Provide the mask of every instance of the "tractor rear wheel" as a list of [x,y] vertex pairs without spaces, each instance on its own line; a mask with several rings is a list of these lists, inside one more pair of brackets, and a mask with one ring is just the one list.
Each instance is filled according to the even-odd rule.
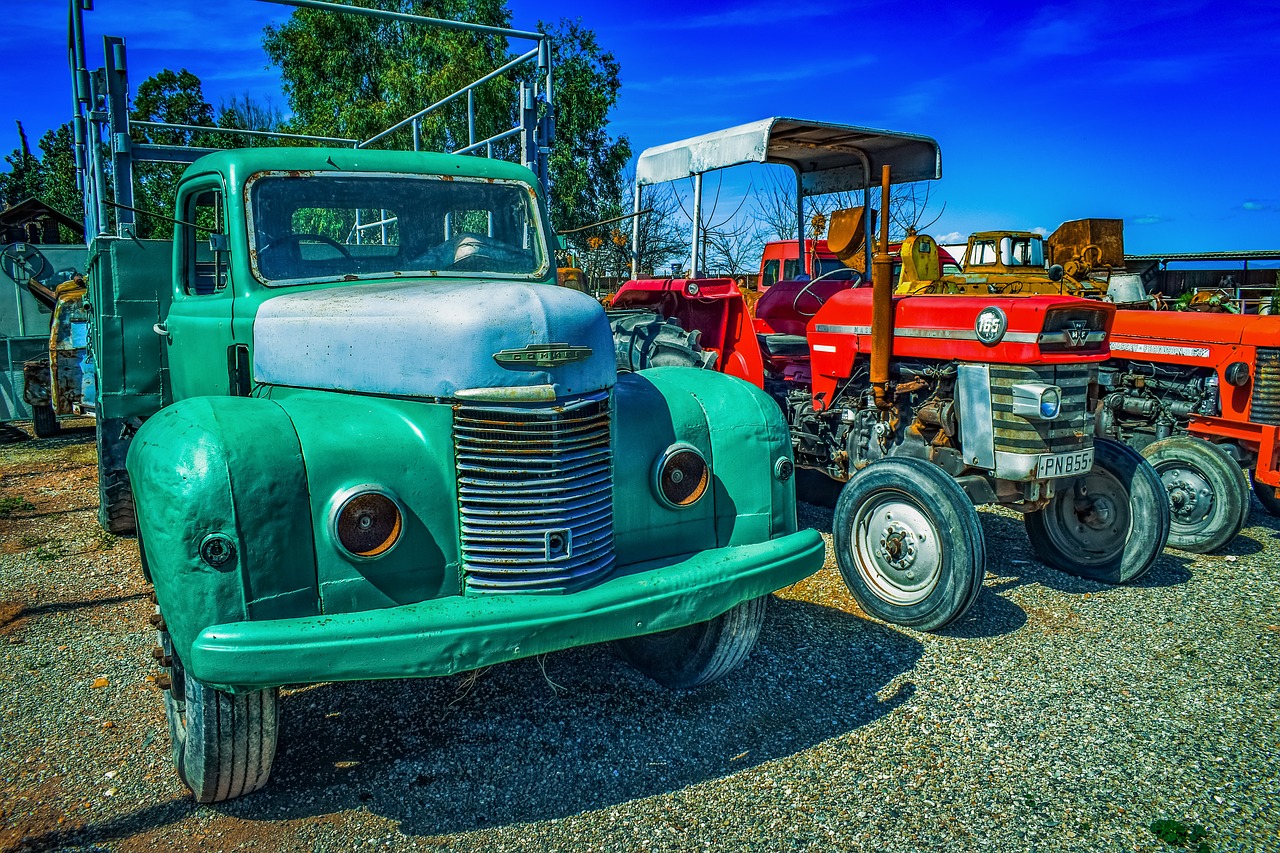
[[1273,516],[1280,516],[1280,499],[1276,495],[1275,489],[1264,483],[1259,483],[1250,469],[1249,478],[1254,494],[1267,512]]
[[665,319],[657,313],[627,311],[610,317],[614,341],[618,372],[633,372],[652,367],[669,366],[684,366],[707,369],[714,369],[716,354],[703,349],[700,344],[701,333],[696,330],[687,332],[673,319]]
[[618,640],[613,644],[619,656],[650,678],[668,688],[683,689],[698,687],[722,678],[740,666],[754,648],[763,624],[769,596],[765,595],[740,603],[725,613],[703,622],[669,631]]
[[1161,478],[1170,504],[1171,527],[1168,545],[1195,553],[1209,553],[1229,543],[1243,527],[1250,506],[1248,481],[1238,463],[1219,448],[1199,438],[1180,435],[1156,441],[1143,449],[1142,454]]
[[850,591],[865,612],[884,621],[924,631],[938,630],[964,615],[980,593],[986,566],[985,542],[976,510],[961,486],[938,466],[914,458],[888,458],[871,464],[853,474],[839,496],[833,517],[833,536],[837,565]]
[[1169,502],[1159,475],[1141,455],[1128,446],[1111,440],[1094,438],[1095,460],[1091,471],[1074,479],[1058,481],[1055,495],[1044,508],[1023,516],[1034,554],[1047,565],[1073,575],[1116,585],[1137,579],[1149,570],[1166,545],[1170,528]]

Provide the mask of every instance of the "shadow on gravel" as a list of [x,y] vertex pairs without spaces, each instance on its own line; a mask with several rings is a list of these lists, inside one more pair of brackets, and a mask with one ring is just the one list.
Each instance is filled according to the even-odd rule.
[[[760,644],[743,667],[720,682],[691,692],[668,691],[636,673],[601,646],[579,649],[491,668],[474,677],[322,685],[285,692],[281,704],[281,740],[272,780],[263,792],[212,808],[237,822],[234,831],[258,833],[238,821],[278,821],[331,815],[351,809],[366,810],[398,822],[406,834],[431,836],[562,817],[667,792],[748,769],[866,726],[913,698],[915,685],[898,677],[914,668],[923,646],[910,636],[837,610],[805,602],[773,599]],[[103,823],[29,839],[25,849],[49,849],[148,833],[207,809],[184,801],[153,805]],[[262,826],[263,839],[279,827]]]
[[133,594],[74,601],[54,602],[38,605],[20,604],[17,608],[0,606],[0,629],[19,620],[51,613],[68,612],[88,608],[94,608],[123,602],[140,600],[148,597],[149,593],[137,593]]
[[[988,572],[999,577],[997,583],[988,587],[988,591],[1000,593],[1033,582],[1065,593],[1078,594],[1088,593],[1097,594],[1116,589],[1115,586],[1070,575],[1047,566],[1037,560],[1032,552],[1021,520],[983,511],[980,515],[988,543]],[[1184,552],[1166,549],[1146,575],[1124,586],[1140,588],[1165,587],[1185,584],[1192,576],[1190,564],[1195,555],[1182,556]],[[1245,547],[1246,537],[1238,537],[1219,554],[1235,553],[1231,549]]]

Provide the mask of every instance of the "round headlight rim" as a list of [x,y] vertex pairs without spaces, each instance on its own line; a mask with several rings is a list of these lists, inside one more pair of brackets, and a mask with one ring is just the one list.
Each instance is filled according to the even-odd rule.
[[[1041,393],[1040,404],[1041,419],[1048,421],[1056,420],[1061,415],[1062,405],[1062,393],[1060,388],[1056,386],[1052,386]],[[1045,409],[1046,395],[1052,396],[1053,400],[1053,409],[1052,414],[1046,414]]]
[[1235,387],[1244,387],[1250,382],[1251,376],[1250,366],[1246,362],[1240,361],[1235,361],[1227,365],[1223,372],[1223,378],[1226,379],[1227,383]]
[[[674,510],[684,510],[698,504],[710,489],[711,475],[711,467],[704,453],[696,446],[688,442],[678,441],[667,447],[657,458],[651,479],[651,487],[656,497],[666,508]],[[677,455],[685,452],[694,454],[701,462],[704,470],[700,487],[693,498],[684,503],[678,503],[670,499],[663,489],[664,471],[668,463]]]
[[[383,558],[395,550],[404,538],[406,513],[403,503],[393,491],[386,487],[376,483],[362,483],[339,491],[331,500],[328,518],[328,530],[332,543],[337,551],[346,559],[358,562],[367,562]],[[338,530],[338,523],[342,513],[352,500],[366,494],[374,494],[387,499],[393,504],[397,512],[397,521],[392,542],[374,553],[358,553],[350,550],[343,543]]]

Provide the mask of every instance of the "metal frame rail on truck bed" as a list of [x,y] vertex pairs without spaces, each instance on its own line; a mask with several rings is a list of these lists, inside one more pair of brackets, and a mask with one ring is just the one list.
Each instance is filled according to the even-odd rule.
[[[985,571],[985,546],[974,504],[996,503],[1022,512],[1034,552],[1049,565],[1074,574],[1118,584],[1146,573],[1165,545],[1170,521],[1159,478],[1137,453],[1120,443],[1092,437],[1092,393],[1099,363],[1106,361],[1114,307],[1069,296],[964,298],[943,296],[892,296],[886,222],[882,216],[878,251],[863,267],[873,269],[873,288],[855,289],[838,280],[775,282],[760,299],[752,319],[732,279],[633,279],[617,291],[613,321],[620,360],[643,364],[654,325],[680,328],[697,339],[717,368],[766,389],[787,416],[797,463],[846,482],[836,507],[834,530],[837,564],[863,609],[883,619],[922,629],[937,629],[963,615],[978,594]],[[890,183],[940,178],[939,146],[927,137],[821,122],[773,118],[646,150],[637,163],[636,211],[645,185],[694,178],[694,257],[697,262],[701,175],[744,163],[782,163],[796,172],[798,232],[804,234],[804,198],[837,191],[862,191],[866,208],[878,178],[885,208]],[[871,255],[870,216],[863,216],[862,252]]]

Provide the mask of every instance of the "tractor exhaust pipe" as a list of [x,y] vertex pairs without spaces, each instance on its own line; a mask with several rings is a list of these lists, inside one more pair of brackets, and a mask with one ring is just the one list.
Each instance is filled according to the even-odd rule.
[[872,347],[870,357],[870,378],[877,407],[883,410],[891,405],[888,387],[893,334],[892,275],[893,260],[888,250],[888,231],[890,192],[890,166],[886,164],[882,169],[879,241],[872,259],[872,314],[871,327]]

